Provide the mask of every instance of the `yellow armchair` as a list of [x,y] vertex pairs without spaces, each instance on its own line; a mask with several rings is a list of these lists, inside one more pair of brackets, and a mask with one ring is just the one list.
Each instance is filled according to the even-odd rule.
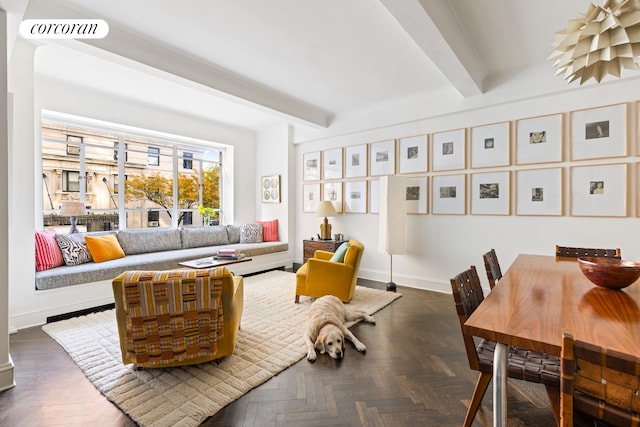
[[129,271],[123,273],[112,281],[116,310],[116,317],[123,363],[133,364],[137,367],[170,367],[201,363],[218,359],[233,353],[243,311],[243,277],[234,276],[224,267],[197,270],[185,269],[165,271]]
[[344,262],[330,262],[331,257],[335,254],[327,251],[317,250],[314,254],[313,258],[309,258],[298,270],[296,274],[296,289],[295,302],[299,303],[299,297],[303,295],[317,298],[326,295],[333,295],[339,298],[344,302],[349,302],[353,296],[355,289],[359,267],[364,250],[364,246],[359,240],[350,240],[348,249],[345,254]]

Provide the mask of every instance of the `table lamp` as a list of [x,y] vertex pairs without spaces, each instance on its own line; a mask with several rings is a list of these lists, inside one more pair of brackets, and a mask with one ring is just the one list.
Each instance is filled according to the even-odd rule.
[[320,239],[325,240],[331,240],[331,226],[328,221],[327,217],[336,217],[337,213],[333,204],[331,201],[321,201],[318,205],[316,211],[316,216],[320,217],[324,217],[324,221],[320,226]]
[[86,214],[86,210],[83,202],[75,201],[62,202],[60,211],[60,215],[69,216],[70,218],[71,227],[69,231],[70,234],[79,232],[76,226],[77,224],[77,216]]

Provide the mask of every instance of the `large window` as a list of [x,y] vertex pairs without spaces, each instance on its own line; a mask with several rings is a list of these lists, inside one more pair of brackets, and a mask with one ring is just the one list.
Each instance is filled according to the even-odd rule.
[[202,226],[202,219],[198,211],[199,206],[213,208],[219,218],[221,206],[221,170],[224,147],[218,144],[189,140],[185,138],[160,136],[156,133],[141,131],[122,131],[118,126],[107,127],[102,123],[96,126],[56,120],[55,116],[50,118],[43,114],[42,133],[42,173],[44,227],[59,227],[62,233],[68,231],[68,218],[59,216],[61,203],[68,200],[82,200],[87,208],[87,215],[78,218],[78,228],[82,231],[95,231],[121,227],[132,228],[190,226]]

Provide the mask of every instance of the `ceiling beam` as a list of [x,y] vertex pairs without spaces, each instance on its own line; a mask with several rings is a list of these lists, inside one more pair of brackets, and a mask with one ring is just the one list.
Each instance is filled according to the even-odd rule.
[[448,1],[410,0],[379,0],[387,9],[408,34],[463,97],[468,97],[483,94],[482,84],[486,74],[485,68],[469,42],[466,38],[466,34]]

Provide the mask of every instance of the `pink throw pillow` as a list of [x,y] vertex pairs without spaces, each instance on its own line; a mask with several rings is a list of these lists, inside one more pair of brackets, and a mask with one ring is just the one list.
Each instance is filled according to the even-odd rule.
[[268,221],[254,221],[254,223],[263,225],[263,242],[273,242],[278,241],[278,219]]
[[36,271],[41,271],[50,269],[59,266],[64,265],[64,260],[60,249],[55,238],[57,232],[51,228],[46,230],[38,231],[35,234],[35,245]]

